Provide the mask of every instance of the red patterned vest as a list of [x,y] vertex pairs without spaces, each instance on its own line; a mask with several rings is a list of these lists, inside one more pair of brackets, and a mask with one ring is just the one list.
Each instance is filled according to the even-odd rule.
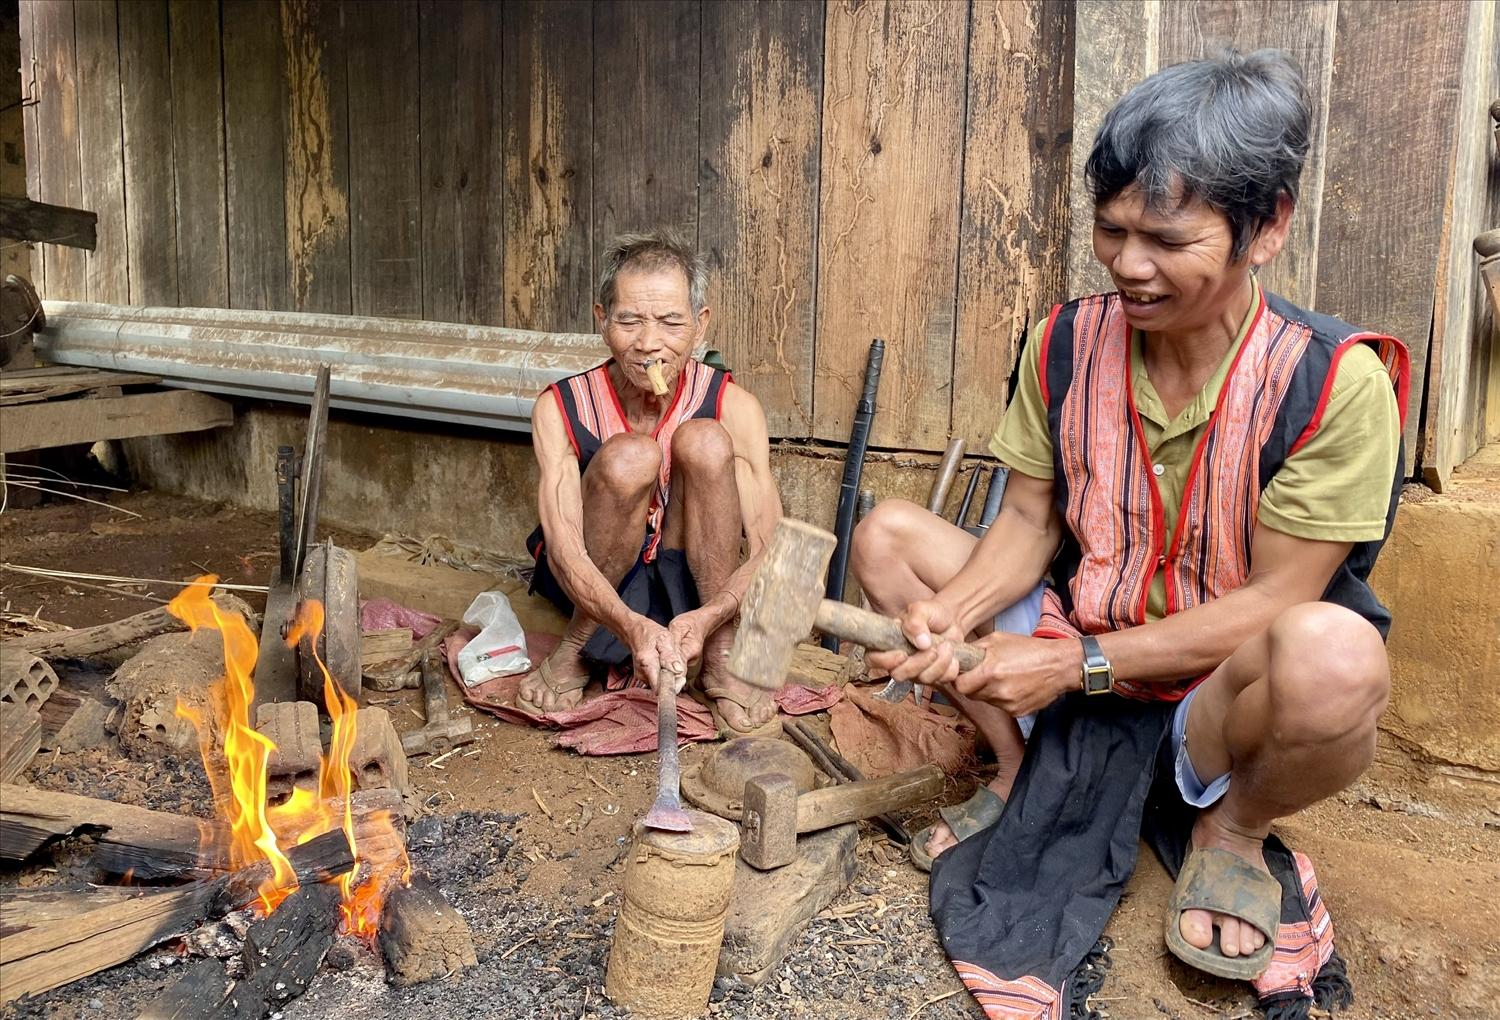
[[[1156,573],[1164,573],[1167,614],[1215,599],[1245,583],[1261,492],[1289,455],[1317,432],[1341,356],[1355,343],[1371,344],[1389,368],[1403,422],[1409,382],[1407,348],[1393,337],[1358,331],[1339,320],[1300,309],[1271,294],[1263,295],[1193,455],[1173,533],[1166,534],[1162,502],[1132,391],[1130,330],[1115,294],[1091,296],[1054,309],[1041,342],[1042,386],[1054,451],[1054,499],[1065,526],[1037,634],[1058,637],[1120,630],[1146,622],[1147,595]],[[1383,541],[1356,543],[1323,597],[1365,615],[1385,636],[1391,618],[1365,582]],[[1116,682],[1121,694],[1148,700],[1179,700],[1201,677],[1170,684]],[[1388,536],[1405,470],[1398,457],[1387,518]]]
[[[689,358],[679,375],[671,403],[651,435],[662,449],[662,462],[656,491],[651,502],[643,558],[650,563],[656,556],[670,494],[672,435],[683,422],[696,418],[720,419],[725,386],[733,380],[730,374]],[[559,403],[570,442],[583,472],[604,442],[616,435],[631,431],[609,374],[610,360],[588,371],[565,378],[547,389]]]

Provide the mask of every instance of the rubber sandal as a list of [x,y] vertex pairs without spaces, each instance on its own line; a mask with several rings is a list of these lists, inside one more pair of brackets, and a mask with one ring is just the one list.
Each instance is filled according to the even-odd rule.
[[[1264,973],[1271,961],[1280,924],[1282,888],[1277,880],[1231,852],[1215,848],[1191,850],[1178,876],[1170,898],[1164,935],[1168,949],[1183,962],[1217,977],[1250,981]],[[1234,917],[1259,929],[1267,938],[1262,947],[1250,956],[1225,957],[1220,948],[1220,929],[1215,925],[1211,947],[1203,949],[1190,945],[1181,934],[1180,919],[1185,910],[1205,910]]]
[[718,734],[722,738],[727,740],[750,736],[765,737],[779,737],[782,733],[782,722],[778,711],[765,723],[747,730],[742,730],[729,724],[718,709],[719,700],[726,700],[747,712],[751,706],[726,688],[703,688],[703,694],[708,700],[708,706],[714,720]]
[[[939,809],[939,817],[947,824],[959,842],[992,825],[999,820],[1004,810],[1006,801],[986,786],[980,786],[972,796],[960,804],[946,806]],[[935,823],[915,833],[909,846],[909,853],[914,864],[920,870],[930,873],[934,859],[926,853],[925,846],[936,827]]]
[[[532,674],[539,677],[548,690],[555,696],[561,696],[586,688],[591,678],[586,674],[557,682],[549,659],[543,661]],[[528,714],[540,717],[549,713],[538,705],[524,698],[518,689],[515,700],[515,708]],[[566,710],[564,707],[557,710]],[[577,707],[573,705],[566,708]]]

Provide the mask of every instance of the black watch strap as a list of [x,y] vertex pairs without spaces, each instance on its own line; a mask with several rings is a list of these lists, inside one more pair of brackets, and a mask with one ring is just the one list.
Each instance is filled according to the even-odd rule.
[[1111,665],[1104,655],[1097,639],[1090,635],[1085,635],[1080,638],[1084,653],[1084,661],[1081,672],[1081,685],[1085,693],[1091,695],[1112,692],[1114,679]]

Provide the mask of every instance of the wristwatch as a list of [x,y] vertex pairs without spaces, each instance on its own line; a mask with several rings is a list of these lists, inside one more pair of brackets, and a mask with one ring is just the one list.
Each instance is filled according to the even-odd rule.
[[1114,677],[1112,666],[1104,655],[1096,638],[1085,634],[1080,639],[1084,652],[1084,660],[1081,670],[1081,685],[1084,692],[1089,695],[1104,694],[1113,691]]

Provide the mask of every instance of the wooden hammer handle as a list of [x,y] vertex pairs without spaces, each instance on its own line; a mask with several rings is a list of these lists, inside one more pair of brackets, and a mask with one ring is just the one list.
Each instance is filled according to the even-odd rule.
[[916,769],[879,779],[869,779],[832,786],[802,794],[797,799],[796,833],[812,832],[906,808],[939,795],[944,787],[944,774],[939,767],[928,764]]
[[[814,626],[817,630],[877,651],[905,650],[913,652],[917,650],[907,639],[896,620],[850,604],[825,599],[821,601],[816,613]],[[961,672],[968,672],[984,660],[984,654],[982,650],[970,644],[959,642],[954,644],[954,652]]]

